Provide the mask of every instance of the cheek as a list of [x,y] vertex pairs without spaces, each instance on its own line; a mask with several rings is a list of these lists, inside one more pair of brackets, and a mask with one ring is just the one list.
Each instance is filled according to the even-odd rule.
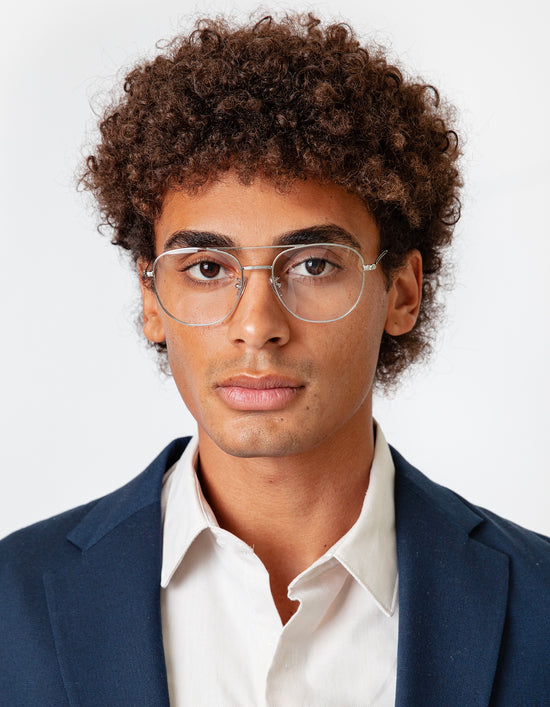
[[[331,336],[330,341],[326,342],[327,355],[326,360],[330,367],[328,373],[332,372],[331,378],[336,389],[345,389],[347,395],[357,395],[362,396],[371,389],[374,380],[385,319],[385,311],[382,307],[378,307],[374,310],[370,307],[365,311],[361,310],[347,326],[338,327]],[[341,324],[347,323],[345,318]]]
[[168,358],[171,372],[177,387],[184,401],[191,409],[194,400],[198,401],[200,383],[204,378],[203,371],[208,361],[209,351],[216,350],[208,340],[207,331],[199,327],[188,327],[175,323],[174,327],[165,322],[166,341]]

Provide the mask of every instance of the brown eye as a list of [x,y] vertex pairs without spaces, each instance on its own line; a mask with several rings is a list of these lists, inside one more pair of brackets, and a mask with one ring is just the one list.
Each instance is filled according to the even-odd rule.
[[208,279],[217,277],[219,275],[221,267],[218,263],[208,261],[204,261],[199,264],[200,269],[200,273],[203,277]]
[[318,258],[313,258],[304,262],[304,266],[307,272],[311,275],[321,275],[325,270],[327,263],[325,260]]

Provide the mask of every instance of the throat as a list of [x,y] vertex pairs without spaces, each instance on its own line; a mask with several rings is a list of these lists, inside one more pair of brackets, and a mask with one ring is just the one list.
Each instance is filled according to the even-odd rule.
[[289,621],[299,608],[299,602],[296,600],[291,600],[287,594],[287,586],[279,588],[276,587],[274,582],[270,579],[271,591],[274,603],[281,620],[283,627]]

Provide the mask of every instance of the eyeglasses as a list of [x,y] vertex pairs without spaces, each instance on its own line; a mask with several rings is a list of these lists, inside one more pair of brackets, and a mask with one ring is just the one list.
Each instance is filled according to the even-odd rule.
[[[219,323],[228,318],[237,306],[246,286],[245,271],[269,270],[271,287],[283,307],[300,320],[315,323],[324,323],[336,321],[346,316],[357,306],[363,291],[365,272],[375,270],[380,261],[388,251],[382,251],[373,264],[365,264],[360,253],[347,245],[328,243],[316,243],[310,245],[209,248],[185,247],[164,252],[157,257],[151,269],[142,273],[143,277],[152,278],[156,295],[163,310],[179,323],[190,326],[205,326]],[[231,251],[276,249],[281,250],[270,265],[243,265]]]

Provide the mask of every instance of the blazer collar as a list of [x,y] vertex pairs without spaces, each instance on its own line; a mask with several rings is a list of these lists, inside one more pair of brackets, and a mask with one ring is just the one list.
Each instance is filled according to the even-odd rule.
[[508,593],[508,557],[476,539],[485,521],[458,496],[430,481],[392,449],[396,470],[395,494],[397,546],[399,574],[399,633],[396,706],[416,704],[470,706],[489,704],[502,636]]
[[70,541],[79,548],[85,551],[89,549],[120,524],[145,507],[152,503],[160,503],[162,484],[162,479],[166,471],[179,459],[190,439],[190,437],[175,439],[164,449],[142,473],[123,487],[100,499],[91,510],[67,536]]
[[49,612],[60,666],[70,705],[118,704],[138,706],[169,705],[162,637],[160,610],[160,582],[162,537],[160,499],[163,475],[184,451],[187,440],[181,439],[170,444],[142,474],[121,489],[99,500],[68,536],[68,540],[81,550],[80,555],[57,570],[43,575]]

